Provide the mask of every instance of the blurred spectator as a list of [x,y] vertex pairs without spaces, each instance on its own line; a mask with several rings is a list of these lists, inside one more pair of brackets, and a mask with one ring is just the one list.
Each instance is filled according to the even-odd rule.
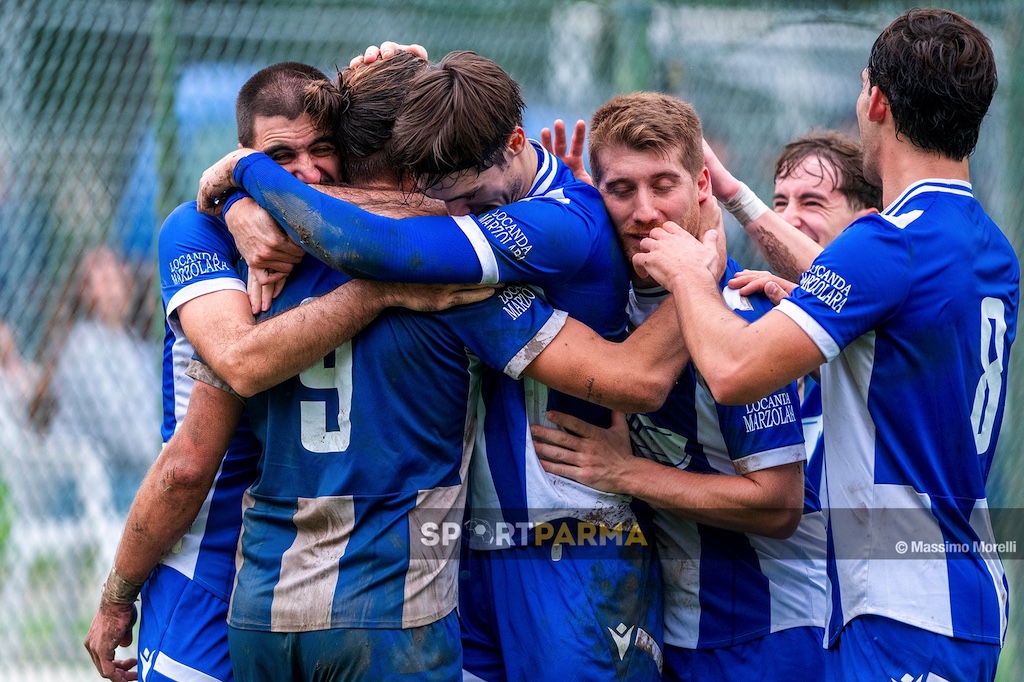
[[23,357],[17,346],[13,329],[4,321],[0,320],[0,424],[5,425],[11,423],[23,428],[28,426],[29,420],[28,407],[41,376],[40,367]]
[[76,278],[77,288],[70,329],[61,343],[49,389],[56,406],[51,425],[51,432],[90,439],[100,452],[111,478],[115,505],[120,512],[126,512],[138,486],[159,450],[160,405],[159,355],[156,344],[141,337],[130,324],[135,288],[127,262],[107,247],[99,246],[86,251],[81,258]]

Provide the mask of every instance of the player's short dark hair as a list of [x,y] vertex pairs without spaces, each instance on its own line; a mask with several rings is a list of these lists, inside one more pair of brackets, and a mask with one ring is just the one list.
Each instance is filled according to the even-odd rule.
[[464,171],[482,172],[496,164],[502,165],[508,137],[522,124],[524,105],[519,85],[496,63],[472,52],[457,51],[448,54],[441,61],[426,68],[414,80],[394,125],[392,151],[393,156],[414,178],[419,189],[435,187],[447,176]]
[[407,98],[416,76],[427,67],[427,61],[409,52],[401,51],[386,60],[379,60],[355,69],[347,69],[338,76],[338,88],[347,94],[348,100],[347,106],[338,119],[338,144],[343,153],[348,181],[354,184],[366,184],[382,180],[398,181],[400,171],[392,153],[392,134],[400,107]]
[[823,175],[821,179],[829,181],[845,198],[850,208],[856,211],[871,208],[881,210],[882,193],[880,188],[868,182],[864,175],[862,147],[856,140],[836,130],[814,130],[789,142],[784,148],[775,165],[775,181],[789,177],[807,158],[816,157],[821,161]]
[[997,86],[995,58],[988,39],[977,27],[956,12],[934,9],[911,9],[892,22],[879,36],[872,47],[867,67],[868,83],[878,87],[888,99],[897,135],[904,135],[919,148],[938,152],[951,159],[960,160],[971,154],[976,146],[981,125]]
[[243,85],[236,100],[236,123],[239,142],[246,147],[252,147],[255,143],[255,119],[259,117],[283,116],[291,121],[306,113],[305,91],[310,84],[319,81],[330,82],[327,76],[315,67],[297,62],[281,62],[261,69]]
[[588,151],[591,170],[595,181],[599,183],[604,171],[600,162],[600,153],[610,147],[620,146],[641,151],[653,151],[668,157],[676,154],[684,169],[696,178],[704,168],[701,122],[695,110],[690,104],[666,94],[651,92],[638,92],[614,97],[599,108],[592,116],[588,140]]

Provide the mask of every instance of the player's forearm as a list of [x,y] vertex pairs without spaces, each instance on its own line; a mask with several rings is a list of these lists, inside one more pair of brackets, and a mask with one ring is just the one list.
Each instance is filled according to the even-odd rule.
[[670,296],[615,351],[618,361],[610,363],[611,378],[619,389],[633,393],[633,398],[638,400],[637,390],[642,391],[646,398],[633,412],[646,412],[659,409],[664,402],[689,358],[679,326],[674,299]]
[[799,282],[800,275],[810,267],[814,260],[823,249],[809,237],[787,222],[775,212],[769,210],[756,219],[744,225],[745,231],[755,242],[769,264],[778,275],[792,282]]
[[[397,219],[369,212],[353,204],[323,193],[297,180],[264,155],[254,154],[236,164],[234,178],[286,231],[310,253],[332,268],[357,277],[393,281],[440,283],[480,282],[482,270],[474,251],[454,220],[446,216],[433,215]],[[397,201],[392,194],[392,209]]]
[[637,465],[623,477],[623,491],[656,507],[692,521],[724,529],[778,538],[789,537],[796,529],[802,514],[803,476],[800,462],[754,473],[761,475],[738,476],[697,473],[673,468],[647,459],[637,458]]
[[693,362],[704,379],[716,401],[725,404],[745,404],[764,396],[787,382],[782,380],[777,386],[760,380],[759,373],[749,371],[757,368],[750,366],[746,356],[752,345],[759,343],[755,335],[749,334],[749,324],[725,305],[715,282],[709,275],[704,282],[693,281],[674,284],[672,288],[678,319],[685,345]]
[[360,280],[352,280],[315,300],[239,330],[232,340],[215,349],[201,349],[200,354],[205,362],[239,394],[248,397],[274,386],[298,374],[358,334],[394,301],[386,285]]
[[143,583],[164,554],[185,534],[198,513],[208,493],[241,415],[242,403],[235,398],[204,384],[197,384],[185,419],[147,474],[131,507],[114,562],[115,571],[132,582]]
[[524,375],[566,394],[624,413],[644,412],[655,409],[663,403],[679,370],[673,376],[671,368],[641,376],[634,369],[637,365],[629,347],[605,339],[578,320],[569,318],[555,337],[524,371]]

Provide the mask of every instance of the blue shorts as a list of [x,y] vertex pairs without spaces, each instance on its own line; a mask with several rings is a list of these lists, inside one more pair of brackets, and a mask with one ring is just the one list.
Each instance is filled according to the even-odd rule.
[[240,682],[277,682],[290,679],[311,682],[365,681],[370,682],[399,680],[418,681],[456,682],[462,678],[462,659],[457,615],[454,611],[447,616],[429,625],[406,629],[370,629],[342,628],[304,632],[289,633],[247,630],[229,627],[228,635],[235,666],[235,677]]
[[138,653],[140,680],[151,682],[170,680],[177,682],[229,682],[233,680],[227,637],[227,620],[228,603],[174,569],[163,565],[158,565],[146,582],[142,590]]
[[465,670],[490,681],[517,680],[564,682],[568,680],[660,680],[661,669],[662,617],[659,568],[650,548],[630,547],[601,548],[608,551],[594,552],[594,548],[563,545],[556,551],[549,543],[486,551],[463,549],[459,580]]
[[757,680],[761,682],[788,682],[795,681],[820,682],[825,679],[825,669],[823,641],[824,629],[814,627],[796,627],[779,631],[762,637],[726,647],[707,649],[687,649],[666,644],[664,681]]
[[908,679],[914,682],[991,682],[995,676],[1000,650],[1000,645],[956,639],[880,616],[862,615],[855,618],[844,626],[837,641],[826,653],[826,679],[830,682],[870,682],[874,680],[903,682]]

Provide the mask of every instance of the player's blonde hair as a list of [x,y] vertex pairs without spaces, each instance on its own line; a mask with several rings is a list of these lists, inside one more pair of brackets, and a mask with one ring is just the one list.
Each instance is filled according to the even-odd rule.
[[702,126],[698,115],[691,105],[672,96],[653,92],[637,92],[632,94],[616,96],[600,107],[591,119],[588,141],[590,166],[595,182],[600,182],[604,170],[601,165],[600,156],[605,149],[617,146],[643,151],[653,151],[668,157],[676,154],[684,169],[696,177],[703,169]]

